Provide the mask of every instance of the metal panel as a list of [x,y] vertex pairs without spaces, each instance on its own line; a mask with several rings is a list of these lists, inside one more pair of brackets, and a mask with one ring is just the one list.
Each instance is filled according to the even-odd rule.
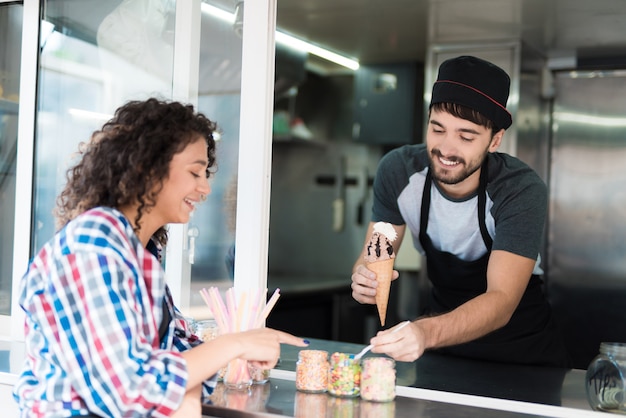
[[564,328],[566,340],[576,367],[585,368],[596,354],[601,341],[626,341],[626,256],[626,167],[623,162],[626,158],[626,72],[561,73],[556,76],[556,97],[553,113],[553,140],[551,150],[550,189],[550,209],[548,229],[548,277],[549,293],[556,313]]

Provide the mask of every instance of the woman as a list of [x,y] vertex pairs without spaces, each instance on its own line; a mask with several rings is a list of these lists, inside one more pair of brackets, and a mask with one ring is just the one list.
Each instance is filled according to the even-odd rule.
[[305,340],[276,330],[262,329],[224,335],[204,344],[190,334],[183,318],[173,305],[158,256],[161,246],[167,242],[166,223],[187,223],[196,205],[203,201],[210,192],[208,178],[215,161],[214,123],[188,106],[150,99],[130,102],[118,109],[113,117],[79,150],[82,158],[68,173],[68,181],[58,200],[55,212],[61,228],[34,258],[21,282],[20,304],[26,313],[26,365],[15,387],[15,397],[24,416],[164,416],[197,417],[201,415],[201,394],[204,382],[206,392],[213,390],[206,381],[233,358],[243,358],[262,368],[272,368],[277,361],[281,342],[305,347]]

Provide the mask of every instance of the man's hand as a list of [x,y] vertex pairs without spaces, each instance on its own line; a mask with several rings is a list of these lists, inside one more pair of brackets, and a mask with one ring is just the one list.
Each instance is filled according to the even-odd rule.
[[[376,274],[365,267],[365,264],[358,264],[355,268],[351,278],[352,297],[358,302],[362,304],[375,304],[376,289],[378,284],[376,280]],[[398,279],[399,275],[398,271],[393,270],[392,280]]]
[[424,331],[420,326],[419,321],[415,321],[397,332],[393,332],[394,328],[378,332],[376,336],[369,341],[373,346],[371,352],[385,354],[397,361],[411,362],[421,357],[425,349],[425,336]]
[[[373,232],[375,222],[370,222],[366,236],[363,249],[352,270],[353,272],[351,278],[352,297],[358,302],[362,304],[375,304],[375,298],[377,285],[376,274],[368,269],[365,265],[364,257],[366,253],[366,249]],[[393,242],[394,252],[397,255],[404,235],[406,225],[393,225],[397,235],[397,239]],[[392,280],[396,280],[399,276],[398,271],[394,270],[392,276]]]

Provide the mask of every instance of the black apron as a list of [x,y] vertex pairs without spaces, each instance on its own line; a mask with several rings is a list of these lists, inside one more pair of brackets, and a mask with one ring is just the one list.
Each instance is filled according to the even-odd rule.
[[[541,289],[542,281],[538,276],[533,275],[519,304],[507,325],[474,341],[437,350],[439,351],[465,357],[503,362],[567,367],[569,362],[567,352],[554,323],[549,305]],[[478,221],[482,237],[488,251],[485,255],[475,261],[465,261],[450,253],[441,251],[435,248],[426,232],[428,223],[432,180],[430,169],[427,174],[422,199],[419,240],[426,254],[427,272],[432,285],[430,309],[426,313],[431,314],[444,313],[452,310],[486,291],[487,287],[487,267],[493,242],[487,230],[485,222],[487,173],[487,159],[481,169],[478,192]]]

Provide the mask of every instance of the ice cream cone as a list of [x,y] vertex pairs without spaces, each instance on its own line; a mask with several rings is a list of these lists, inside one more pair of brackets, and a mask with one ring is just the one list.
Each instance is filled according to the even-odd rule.
[[377,291],[375,298],[380,320],[382,326],[386,325],[385,324],[391,281],[393,270],[394,259],[388,259],[367,264],[368,269],[376,273],[378,282]]

